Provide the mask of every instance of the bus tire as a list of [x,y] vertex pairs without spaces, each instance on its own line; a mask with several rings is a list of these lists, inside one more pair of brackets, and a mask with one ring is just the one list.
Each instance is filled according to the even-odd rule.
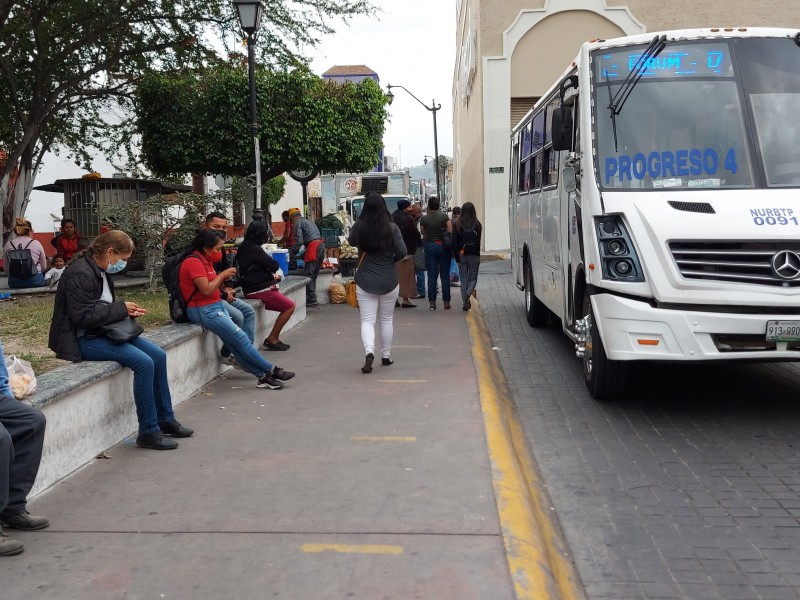
[[583,315],[587,315],[590,321],[586,343],[586,349],[583,359],[583,369],[586,387],[593,398],[597,400],[612,399],[621,395],[625,391],[627,376],[627,366],[624,362],[611,360],[607,358],[604,346],[594,319],[589,294],[584,292],[583,303]]
[[533,291],[533,276],[530,262],[526,260],[525,265],[524,279],[525,283],[524,289],[525,291],[525,303],[526,317],[527,321],[531,327],[543,327],[547,325],[549,321],[550,311],[535,295]]

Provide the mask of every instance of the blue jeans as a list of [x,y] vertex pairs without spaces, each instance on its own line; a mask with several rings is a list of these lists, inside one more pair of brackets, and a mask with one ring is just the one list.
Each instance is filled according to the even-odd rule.
[[12,392],[10,388],[8,371],[6,365],[1,340],[0,343],[0,397],[5,396],[13,396]]
[[426,241],[424,244],[428,282],[428,298],[430,302],[435,302],[437,295],[436,289],[437,285],[436,279],[439,277],[441,283],[442,297],[444,301],[449,302],[451,298],[450,290],[449,275],[450,263],[452,255],[450,249],[445,249],[443,245],[434,242]]
[[44,278],[44,274],[40,273],[39,273],[25,277],[19,277],[9,276],[8,281],[9,288],[16,289],[43,287],[45,283]]
[[[223,300],[222,302],[232,320],[244,331],[251,343],[254,343],[255,329],[255,311],[251,305],[241,299],[236,298],[232,304]],[[231,350],[224,343],[221,349],[222,356],[226,357],[231,354]]]
[[167,356],[164,350],[140,336],[127,343],[116,345],[112,344],[104,337],[93,337],[83,336],[77,339],[83,360],[98,361],[115,361],[132,370],[134,375],[133,391],[139,425],[139,433],[152,433],[160,431],[159,422],[175,421],[167,375]]
[[416,272],[416,284],[417,288],[418,296],[425,296],[425,282],[426,276],[424,271]]
[[244,332],[230,317],[225,307],[226,301],[219,301],[212,304],[196,307],[191,307],[187,309],[188,316],[191,322],[202,326],[211,331],[216,335],[230,348],[231,352],[244,370],[260,378],[274,369],[273,365],[264,359]]

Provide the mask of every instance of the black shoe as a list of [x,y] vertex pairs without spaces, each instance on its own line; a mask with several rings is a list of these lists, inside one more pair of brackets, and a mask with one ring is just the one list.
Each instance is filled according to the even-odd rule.
[[10,556],[18,554],[23,551],[24,547],[23,543],[8,536],[0,529],[0,556]]
[[383,366],[388,366],[393,364],[393,361],[389,358],[383,358],[382,357],[381,362]]
[[160,432],[144,433],[139,433],[136,440],[136,444],[138,447],[159,450],[169,450],[177,448],[179,444],[175,440],[165,437],[165,435],[159,431]]
[[374,360],[374,356],[371,352],[365,356],[365,363],[361,370],[362,370],[362,373],[370,373],[372,370],[372,364]]
[[271,375],[273,378],[283,382],[288,381],[295,377],[295,372],[287,371],[277,366],[274,366]]
[[262,388],[274,390],[282,389],[283,383],[279,380],[275,378],[270,374],[266,374],[258,380],[257,387]]
[[316,306],[318,305],[318,301],[314,300],[315,301],[306,301],[306,306]]
[[267,350],[278,351],[287,351],[291,346],[280,341],[274,344],[265,339],[263,343],[263,348]]
[[162,432],[166,435],[179,438],[189,437],[193,434],[193,430],[183,426],[175,420],[171,421],[158,423]]
[[38,516],[32,516],[27,512],[17,514],[0,516],[0,522],[2,526],[17,530],[32,531],[44,529],[49,526],[49,522],[47,518]]

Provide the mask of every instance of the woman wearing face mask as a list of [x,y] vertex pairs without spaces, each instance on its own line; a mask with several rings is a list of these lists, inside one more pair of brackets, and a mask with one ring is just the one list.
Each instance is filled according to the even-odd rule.
[[179,443],[167,437],[190,437],[194,431],[175,421],[167,375],[167,360],[165,351],[140,336],[126,343],[112,344],[103,336],[90,333],[94,328],[122,320],[127,316],[134,318],[144,315],[146,311],[135,303],[115,299],[113,280],[107,275],[122,272],[134,250],[134,244],[128,235],[118,230],[111,230],[97,237],[90,248],[76,255],[61,277],[57,291],[49,336],[49,346],[59,358],[76,362],[83,360],[116,361],[134,372],[133,392],[139,426],[136,444],[141,447],[161,450],[174,449]]
[[187,314],[191,322],[204,327],[219,337],[230,350],[241,368],[257,378],[257,387],[274,390],[281,389],[285,383],[294,377],[295,373],[273,365],[264,359],[245,333],[232,319],[222,303],[220,287],[235,274],[236,268],[229,268],[217,274],[213,265],[222,259],[223,240],[218,237],[213,230],[202,229],[191,242],[191,246],[194,251],[184,259],[180,266],[179,279],[180,291],[187,304]]

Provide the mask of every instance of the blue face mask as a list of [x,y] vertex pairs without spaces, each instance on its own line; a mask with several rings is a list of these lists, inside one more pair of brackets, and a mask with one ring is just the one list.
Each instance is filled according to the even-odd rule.
[[118,273],[125,269],[127,265],[127,260],[118,259],[116,263],[110,264],[106,267],[106,272],[110,274]]

